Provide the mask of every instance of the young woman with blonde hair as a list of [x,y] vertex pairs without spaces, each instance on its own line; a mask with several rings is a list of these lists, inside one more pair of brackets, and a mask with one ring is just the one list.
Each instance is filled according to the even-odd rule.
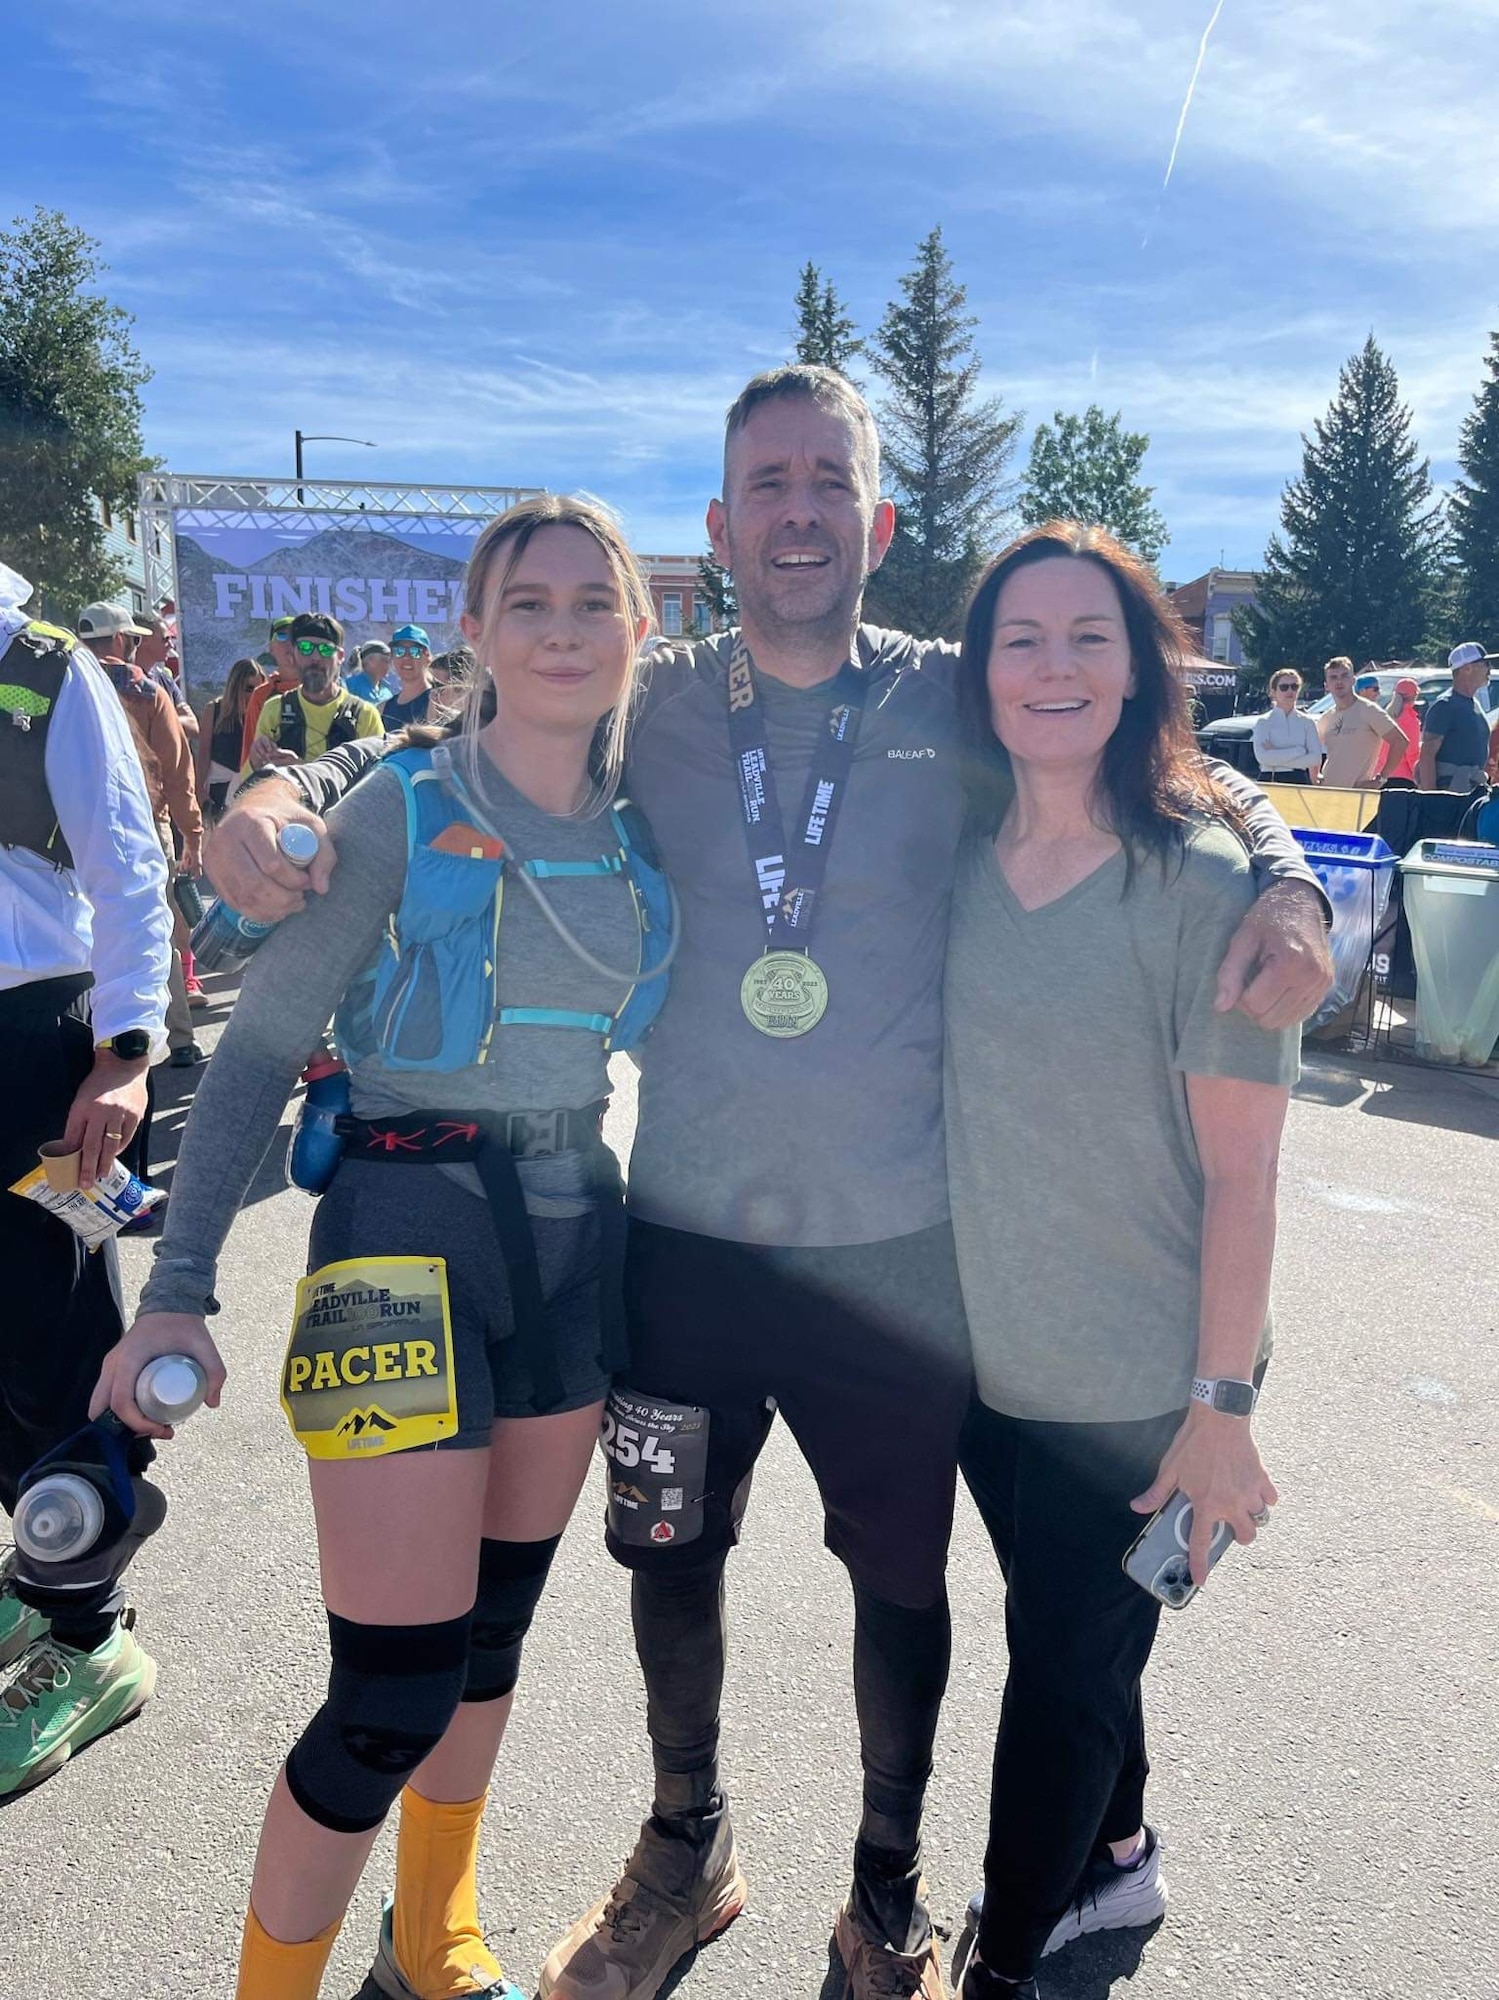
[[226,1371],[208,1331],[216,1256],[273,1132],[304,1056],[333,1012],[352,1099],[332,1136],[345,1147],[317,1209],[282,1386],[283,1407],[308,1456],[333,1660],[328,1699],[294,1746],[275,1785],[260,1839],[240,1967],[238,2000],[313,2000],[346,1907],[389,1806],[402,1797],[396,1895],[383,1927],[372,1990],[404,2000],[517,1993],[483,1943],[474,1870],[485,1791],[508,1717],[522,1642],[589,1463],[618,1342],[623,1213],[617,1166],[600,1139],[610,1047],[626,1045],[660,1003],[674,914],[642,824],[615,794],[636,658],[650,620],[647,589],[612,519],[588,503],[541,495],[494,521],[477,542],[467,576],[464,630],[481,663],[460,718],[388,757],[337,809],[342,859],[330,890],[261,946],[188,1125],[167,1226],[137,1322],[108,1360],[97,1395],[138,1431],[161,1434],[133,1404],[131,1386],[152,1356],[181,1351],[200,1360],[216,1404]]

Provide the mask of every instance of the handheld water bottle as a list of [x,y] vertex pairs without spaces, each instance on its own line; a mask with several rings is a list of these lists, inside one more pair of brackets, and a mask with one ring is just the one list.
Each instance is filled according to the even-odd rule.
[[310,1193],[321,1194],[331,1184],[346,1143],[337,1121],[351,1109],[349,1076],[343,1060],[329,1050],[321,1050],[304,1069],[305,1096],[296,1119],[288,1151],[286,1174],[289,1183]]
[[[191,946],[199,972],[212,971],[229,961],[249,957],[275,927],[275,923],[258,922],[241,915],[222,899],[217,899],[191,933]],[[312,829],[299,823],[282,828],[276,841],[281,854],[296,867],[306,870],[317,855],[318,839]]]
[[[24,1476],[12,1523],[16,1547],[33,1562],[57,1564],[76,1560],[102,1544],[113,1544],[131,1528],[137,1504],[126,1450],[134,1434],[113,1412],[107,1411],[50,1452]],[[180,1424],[203,1404],[207,1380],[198,1362],[185,1355],[162,1355],[147,1364],[136,1381],[135,1397],[138,1407],[155,1422]]]

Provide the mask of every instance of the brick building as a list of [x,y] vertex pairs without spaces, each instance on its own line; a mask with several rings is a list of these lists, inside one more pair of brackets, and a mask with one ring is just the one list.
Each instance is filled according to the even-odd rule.
[[714,629],[711,607],[702,589],[697,557],[643,554],[638,559],[649,583],[658,628],[664,635],[673,637],[690,632],[706,633]]
[[1238,668],[1246,664],[1240,638],[1233,624],[1233,610],[1256,601],[1257,575],[1252,572],[1214,568],[1202,576],[1184,584],[1166,586],[1172,603],[1193,637],[1201,657]]

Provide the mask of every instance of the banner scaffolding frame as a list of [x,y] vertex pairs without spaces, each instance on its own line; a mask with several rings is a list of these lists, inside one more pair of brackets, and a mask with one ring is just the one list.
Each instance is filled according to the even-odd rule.
[[548,489],[538,486],[474,486],[440,482],[331,481],[307,477],[256,478],[156,472],[138,479],[138,509],[148,605],[154,610],[164,597],[179,598],[173,518],[179,513],[208,509],[232,524],[254,526],[265,516],[393,516],[434,521],[488,519]]

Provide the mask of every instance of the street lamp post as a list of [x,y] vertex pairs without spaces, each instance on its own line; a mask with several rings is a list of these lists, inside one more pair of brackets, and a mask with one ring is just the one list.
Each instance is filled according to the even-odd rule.
[[353,443],[368,448],[377,448],[374,441],[364,440],[336,434],[304,434],[299,429],[294,432],[295,448],[295,474],[298,484],[297,495],[299,504],[305,504],[302,483],[304,471],[303,447],[306,442],[317,441],[340,441]]

